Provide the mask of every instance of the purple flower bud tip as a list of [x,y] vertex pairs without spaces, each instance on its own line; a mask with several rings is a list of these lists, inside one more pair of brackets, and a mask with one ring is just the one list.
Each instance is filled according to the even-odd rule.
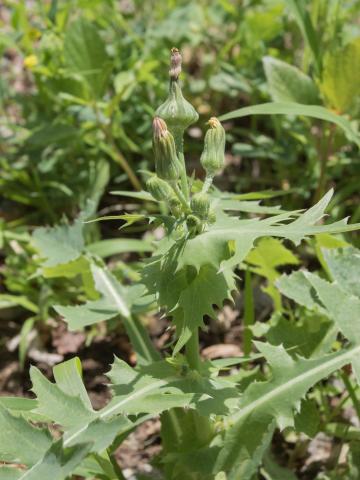
[[153,129],[154,137],[158,139],[162,138],[163,137],[167,134],[168,131],[167,126],[164,120],[159,117],[155,116],[153,120]]

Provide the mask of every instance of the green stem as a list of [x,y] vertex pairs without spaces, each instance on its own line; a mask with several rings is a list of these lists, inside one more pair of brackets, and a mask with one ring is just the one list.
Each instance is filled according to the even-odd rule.
[[95,101],[93,105],[99,129],[101,129],[105,136],[108,145],[102,146],[102,150],[106,151],[106,152],[115,162],[119,164],[127,175],[131,184],[135,190],[140,191],[142,190],[141,182],[125,158],[123,154],[119,151],[112,133],[111,129],[112,121],[106,126],[101,122],[98,108]]
[[341,371],[340,375],[342,379],[352,401],[358,417],[360,420],[360,401],[356,394],[355,390],[350,380],[345,372]]
[[198,331],[197,331],[192,334],[192,335],[186,345],[185,348],[186,357],[189,365],[191,369],[195,370],[199,370],[201,361],[200,359],[199,350],[199,340]]
[[206,193],[208,191],[212,184],[213,180],[213,176],[208,174],[207,173],[205,180],[203,184],[202,191],[202,193]]
[[184,154],[181,152],[179,152],[178,155],[180,161],[182,165],[182,168],[180,176],[181,185],[182,191],[184,195],[186,200],[188,201],[190,197],[189,190],[189,188],[187,176],[185,162]]
[[181,190],[179,188],[176,182],[171,182],[171,185],[177,197],[181,203],[183,207],[185,212],[189,213],[190,211],[190,209],[187,201]]
[[245,273],[245,280],[244,303],[245,301],[244,310],[244,324],[243,343],[243,347],[244,355],[248,355],[251,353],[252,339],[252,332],[250,328],[255,322],[255,318],[254,303],[252,286],[251,281],[251,272],[248,268]]
[[183,146],[183,140],[184,130],[181,128],[173,128],[171,131],[174,137],[176,147],[177,155],[181,165],[181,169],[180,178],[182,191],[187,201],[189,200],[190,196],[189,192],[189,188],[187,176],[185,159],[184,155]]
[[146,329],[142,324],[140,320],[136,318],[132,317],[130,318],[124,318],[123,322],[126,332],[130,339],[132,345],[138,357],[138,362],[144,364],[149,364],[153,361],[157,361],[161,359],[160,355],[153,345]]

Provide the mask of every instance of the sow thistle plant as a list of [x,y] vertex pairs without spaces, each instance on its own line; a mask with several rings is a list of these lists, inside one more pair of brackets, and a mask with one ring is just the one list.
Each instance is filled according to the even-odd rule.
[[[308,211],[285,211],[277,207],[266,207],[255,201],[244,201],[237,195],[219,192],[212,184],[224,165],[225,131],[217,117],[209,119],[200,161],[205,173],[205,182],[188,177],[183,147],[183,136],[186,129],[198,119],[197,111],[184,99],[180,86],[181,54],[174,48],[171,54],[169,98],[157,109],[153,124],[153,142],[156,172],[150,175],[142,197],[166,205],[168,213],[152,214],[148,218],[165,229],[164,238],[156,243],[152,257],[145,261],[138,284],[125,286],[110,272],[96,253],[84,245],[82,218],[71,225],[37,230],[34,239],[41,256],[46,258],[42,274],[73,276],[81,273],[90,300],[79,306],[54,306],[68,323],[70,329],[77,329],[120,316],[137,356],[136,368],[116,357],[108,375],[112,397],[108,404],[100,410],[94,410],[82,381],[80,360],[73,358],[53,368],[55,382],[50,382],[35,366],[30,369],[34,399],[3,398],[0,402],[0,460],[5,463],[0,470],[0,478],[60,480],[75,474],[88,478],[119,479],[125,478],[114,459],[115,450],[137,426],[150,419],[160,415],[162,451],[156,463],[158,473],[151,478],[202,480],[243,480],[259,478],[262,463],[275,430],[288,428],[303,431],[296,420],[302,414],[305,425],[307,419],[300,409],[309,389],[345,365],[352,364],[358,383],[360,379],[360,338],[354,312],[360,310],[359,298],[342,283],[346,268],[336,255],[326,258],[334,275],[329,283],[313,274],[299,273],[279,281],[280,291],[302,305],[325,312],[332,327],[332,342],[325,336],[318,339],[319,345],[306,355],[299,349],[286,349],[281,342],[255,341],[257,355],[218,361],[201,360],[199,349],[199,329],[203,328],[205,316],[213,317],[236,288],[236,269],[240,267],[260,239],[266,237],[286,238],[297,245],[307,237],[325,232],[334,234],[358,229],[360,224],[348,225],[346,220],[330,224],[319,224],[332,195],[328,193]],[[176,329],[172,353],[163,358],[152,343],[138,316],[153,308],[154,302],[168,317]],[[255,371],[241,368],[254,359],[263,359],[264,375],[260,380]],[[130,223],[146,215],[124,215],[120,217]],[[347,253],[350,264],[359,253],[352,250]],[[227,374],[230,367],[239,369],[236,374]],[[246,373],[251,381],[241,382]]]

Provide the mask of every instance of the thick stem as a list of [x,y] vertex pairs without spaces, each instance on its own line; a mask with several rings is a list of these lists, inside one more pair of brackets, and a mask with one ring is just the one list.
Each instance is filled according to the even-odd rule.
[[192,335],[185,347],[185,352],[188,363],[191,369],[195,370],[199,370],[201,361],[200,359],[199,348],[199,340],[198,331],[197,331],[192,334]]

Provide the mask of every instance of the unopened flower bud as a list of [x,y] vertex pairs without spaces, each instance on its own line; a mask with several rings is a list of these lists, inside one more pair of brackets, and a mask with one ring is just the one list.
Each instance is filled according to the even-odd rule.
[[194,214],[198,216],[199,218],[204,220],[207,219],[209,212],[210,207],[210,203],[208,195],[205,193],[197,193],[192,197],[191,202],[191,208]]
[[169,204],[171,212],[175,218],[179,218],[180,217],[182,213],[182,209],[181,204],[177,197],[175,196],[174,196],[169,200]]
[[214,210],[212,209],[210,209],[208,217],[208,223],[211,224],[215,223],[216,221],[216,214]]
[[200,161],[203,167],[206,171],[208,175],[213,176],[223,167],[225,160],[224,151],[225,153],[225,131],[218,119],[212,116],[208,123],[210,128],[206,132],[204,144],[204,149],[201,156]]
[[201,229],[202,223],[200,219],[194,215],[188,215],[186,222],[187,226],[190,231],[198,231]]
[[155,114],[161,118],[166,122],[171,133],[177,138],[183,135],[183,131],[198,120],[198,114],[192,105],[184,98],[178,81],[178,77],[181,71],[181,55],[177,48],[173,48],[171,51],[170,72],[170,85],[169,96],[162,105],[160,105]]
[[169,184],[155,175],[154,175],[146,182],[146,186],[148,191],[156,200],[161,201],[166,201],[174,194]]
[[169,131],[165,122],[160,117],[155,117],[153,123],[153,146],[156,168],[156,172],[159,178],[170,181],[173,181],[178,179],[180,175],[181,166],[177,157],[174,139],[172,135]]

